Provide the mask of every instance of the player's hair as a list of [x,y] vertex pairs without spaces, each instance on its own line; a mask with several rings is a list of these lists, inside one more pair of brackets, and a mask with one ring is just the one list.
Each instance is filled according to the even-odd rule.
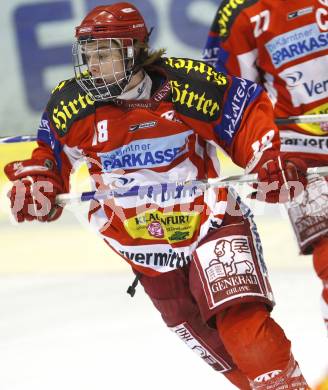
[[151,65],[158,61],[166,53],[166,49],[165,48],[161,48],[156,50],[151,49],[149,46],[148,41],[146,42],[142,42],[138,41],[135,43],[135,47],[137,50],[140,49],[140,53],[138,59],[138,66],[143,67]]

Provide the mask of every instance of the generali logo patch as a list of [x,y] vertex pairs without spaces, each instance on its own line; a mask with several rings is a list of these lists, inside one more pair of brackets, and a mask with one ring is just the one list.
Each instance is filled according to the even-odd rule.
[[238,296],[262,294],[258,276],[247,236],[230,236],[208,242],[201,246],[196,250],[197,256],[197,260],[200,264],[203,271],[208,293],[207,299],[211,307],[217,306],[225,301],[229,300]]

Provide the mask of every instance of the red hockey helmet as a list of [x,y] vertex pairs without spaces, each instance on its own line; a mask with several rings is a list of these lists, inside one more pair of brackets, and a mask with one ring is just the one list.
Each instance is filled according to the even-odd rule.
[[90,95],[96,100],[100,101],[105,100],[114,99],[122,94],[130,81],[133,74],[139,70],[139,59],[141,51],[134,45],[138,41],[147,46],[149,34],[143,18],[134,5],[126,2],[103,6],[99,6],[91,10],[76,29],[76,36],[77,40],[73,46],[73,54],[75,77],[80,86]]
[[[77,40],[73,46],[73,54],[75,78],[80,86],[95,100],[102,101],[116,98],[124,92],[132,77],[140,68],[139,59],[142,45],[147,46],[149,34],[142,16],[135,6],[129,3],[115,3],[115,4],[100,6],[91,10],[76,29],[76,36]],[[142,43],[138,49],[136,43],[138,42]]]
[[87,37],[94,38],[131,38],[136,39],[142,42],[147,42],[149,34],[143,18],[135,6],[126,2],[121,2],[110,5],[99,6],[90,11],[79,26],[76,29],[76,38],[79,39]]

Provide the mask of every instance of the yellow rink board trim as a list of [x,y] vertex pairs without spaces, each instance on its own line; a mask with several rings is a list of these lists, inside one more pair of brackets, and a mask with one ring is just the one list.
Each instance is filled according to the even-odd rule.
[[57,223],[55,228],[47,224],[40,224],[40,228],[35,229],[16,227],[11,227],[9,232],[1,231],[1,246],[0,273],[52,273],[91,272],[111,272],[128,270],[131,268],[124,260],[108,247],[102,239],[95,234],[79,226],[67,226]]

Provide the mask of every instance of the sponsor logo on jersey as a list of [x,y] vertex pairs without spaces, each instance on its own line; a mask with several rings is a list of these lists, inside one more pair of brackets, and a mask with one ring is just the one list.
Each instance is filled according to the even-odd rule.
[[226,85],[228,81],[227,82],[227,78],[223,73],[217,72],[210,66],[203,62],[190,59],[180,58],[171,58],[166,58],[166,65],[167,65],[174,69],[183,69],[186,73],[188,75],[193,72],[197,74],[203,75],[207,81],[213,82],[218,85]]
[[168,58],[165,62],[170,79],[171,91],[171,98],[175,109],[180,113],[186,116],[205,121],[212,121],[218,119],[221,105],[225,91],[228,85],[228,79],[226,75],[216,71],[210,66],[203,62],[188,59],[178,58]]
[[323,57],[307,61],[297,65],[287,68],[278,75],[286,82],[286,86],[290,94],[293,106],[298,107],[303,104],[311,103],[323,99],[327,99],[328,95],[328,72],[327,74],[328,62],[327,57]]
[[55,156],[58,168],[61,169],[61,158],[60,154],[62,150],[62,147],[59,141],[55,138],[54,134],[51,130],[50,124],[49,117],[47,112],[44,112],[42,116],[38,130],[37,136],[37,140],[42,142],[48,145],[52,149]]
[[160,102],[160,101],[165,99],[169,94],[171,90],[171,87],[169,82],[165,82],[160,89],[155,92],[152,97],[152,100],[156,102]]
[[107,177],[106,184],[110,185],[110,188],[113,189],[117,188],[121,189],[123,187],[128,185],[129,184],[131,188],[131,184],[136,180],[134,178],[121,176],[115,176],[115,174],[113,174],[109,176],[111,177]]
[[313,23],[304,27],[299,28],[280,35],[267,42],[265,46],[275,68],[277,68],[289,62],[316,52],[322,51],[328,48],[328,32],[320,32],[317,24]]
[[305,8],[293,11],[293,12],[288,13],[287,18],[287,20],[292,20],[296,18],[313,12],[313,7],[308,7],[306,8]]
[[188,136],[194,133],[190,130],[182,133],[170,136],[150,139],[137,140],[109,152],[97,154],[101,160],[102,165],[104,172],[110,172],[115,169],[132,169],[151,168],[167,166],[179,157],[187,153],[188,151]]
[[38,137],[37,135],[38,140],[44,142],[49,145],[53,150],[55,145],[55,140],[54,136],[51,131],[50,126],[49,118],[47,112],[44,112],[41,119],[38,130]]
[[223,49],[218,47],[219,43],[218,44],[218,39],[216,39],[209,37],[208,39],[207,46],[203,51],[203,60],[209,65],[217,69],[217,68],[220,64],[218,62],[219,55],[223,52]]
[[248,104],[257,96],[260,91],[257,84],[254,83],[247,80],[236,77],[233,82],[222,114],[222,120],[220,124],[215,127],[215,131],[219,134],[222,139],[226,141],[229,146],[232,141],[235,134],[239,128],[241,121],[243,112]]
[[209,350],[199,337],[198,335],[194,334],[192,328],[186,322],[169,329],[174,332],[189,348],[199,356],[208,364],[213,367],[216,371],[221,372],[225,371],[231,368],[225,361],[223,361],[221,357],[216,355],[214,352]]
[[149,122],[145,122],[133,125],[130,126],[129,129],[130,132],[135,132],[135,131],[147,128],[151,128],[156,126],[157,125],[157,121],[147,121]]
[[200,95],[190,88],[190,85],[187,83],[180,83],[177,81],[171,81],[172,93],[172,99],[173,103],[178,103],[182,106],[187,106],[185,107],[189,109],[193,108],[201,116],[198,118],[208,117],[213,118],[213,120],[217,118],[219,113],[220,109],[219,103],[212,99],[207,97],[205,91]]
[[229,35],[231,26],[236,18],[242,10],[254,4],[257,0],[223,0],[218,11],[214,22],[212,26],[212,31],[216,32],[217,31],[219,32],[219,36],[223,39],[227,38]]
[[[190,263],[192,259],[192,255],[186,255],[182,250],[181,252],[175,251],[171,248],[166,251],[157,252],[153,251],[147,252],[142,251],[138,252],[133,252],[125,250],[119,250],[119,253],[124,257],[130,261],[138,265],[147,266],[151,268],[162,268],[173,269],[180,268],[185,266]],[[163,273],[165,270],[163,269]]]
[[280,131],[281,147],[281,152],[288,152],[311,153],[315,154],[328,155],[328,137],[320,136],[313,136],[295,132],[282,130]]
[[202,245],[196,250],[197,256],[196,261],[203,270],[206,282],[210,307],[215,307],[221,304],[225,301],[240,295],[256,295],[261,294],[261,289],[255,267],[252,253],[249,244],[247,236],[235,236],[226,236],[219,239],[210,241]]
[[79,92],[77,96],[73,98],[66,98],[63,94],[61,99],[59,100],[59,104],[53,107],[52,108],[52,114],[51,116],[59,136],[63,136],[68,132],[69,127],[77,117],[80,112],[95,104],[95,100],[94,102],[88,94],[82,94]]
[[176,212],[164,213],[160,211],[152,211],[140,214],[135,217],[125,220],[124,223],[125,228],[131,237],[152,240],[156,239],[165,240],[170,243],[175,242],[180,242],[192,238],[194,234],[198,229],[200,224],[200,214],[196,212]]
[[44,112],[41,119],[39,126],[38,131],[45,131],[49,133],[50,131],[50,124],[48,114],[45,112]]

